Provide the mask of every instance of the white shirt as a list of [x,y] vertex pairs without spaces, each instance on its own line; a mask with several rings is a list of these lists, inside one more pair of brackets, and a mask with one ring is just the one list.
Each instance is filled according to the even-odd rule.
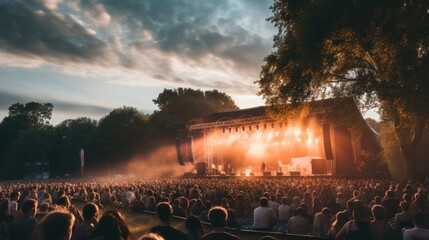
[[426,229],[418,227],[415,227],[411,229],[406,229],[404,232],[404,240],[418,239],[425,240],[429,240],[429,229]]
[[291,211],[291,207],[288,205],[279,205],[278,210],[279,208],[279,220],[284,221],[288,221],[290,219]]
[[10,200],[8,203],[8,209],[7,214],[11,215],[15,215],[16,211],[17,213],[18,207],[18,203],[16,201]]
[[259,206],[261,207],[257,207],[254,211],[254,217],[253,215],[254,220],[253,227],[256,228],[269,228],[271,227],[270,224],[273,218],[274,219],[275,219],[275,215],[274,211],[270,208],[269,207],[265,207]]
[[308,220],[304,217],[300,215],[297,215],[290,218],[287,225],[287,229],[289,233],[298,234],[306,234],[309,230],[309,224]]
[[268,203],[268,207],[272,209],[276,215],[276,212],[277,214],[279,204],[275,201],[269,200]]

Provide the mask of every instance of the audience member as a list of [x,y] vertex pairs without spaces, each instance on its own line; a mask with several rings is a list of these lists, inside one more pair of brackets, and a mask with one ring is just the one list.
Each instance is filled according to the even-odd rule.
[[150,233],[146,234],[139,238],[139,240],[166,240],[163,237],[157,234],[153,233]]
[[366,206],[364,206],[362,202],[358,200],[354,200],[352,205],[353,213],[353,219],[345,224],[338,233],[335,238],[337,240],[348,239],[346,240],[353,239],[364,239],[371,240],[372,238],[370,227],[370,223],[369,210]]
[[12,191],[12,194],[11,192],[9,200],[8,205],[8,209],[7,214],[12,216],[17,217],[19,213],[18,210],[18,201],[20,198],[21,194],[17,191]]
[[8,228],[9,234],[9,240],[30,240],[37,222],[35,218],[37,210],[38,201],[32,198],[28,198],[23,202],[21,212],[24,215],[18,218],[10,224]]
[[335,238],[335,237],[340,230],[349,219],[345,211],[341,211],[336,214],[336,217],[334,222],[333,222],[331,227],[328,231],[327,236],[331,238]]
[[132,236],[126,223],[124,216],[119,212],[115,210],[111,210],[104,213],[93,231],[90,236],[90,238],[96,238],[94,239],[100,238],[106,240],[131,240]]
[[391,190],[387,190],[386,195],[384,201],[383,199],[381,205],[385,208],[386,212],[386,215],[387,219],[391,219],[395,217],[396,214],[400,212],[400,200],[396,198],[395,197],[395,191]]
[[270,208],[268,206],[268,199],[265,197],[261,197],[260,200],[260,206],[258,207],[254,210],[253,219],[254,219],[253,224],[253,228],[256,230],[269,230],[273,228],[275,224],[276,220],[276,217],[274,211]]
[[150,232],[160,234],[164,239],[169,240],[186,240],[186,235],[182,232],[175,228],[171,226],[171,222],[173,215],[173,210],[170,204],[165,202],[160,202],[156,207],[157,216],[161,222],[158,226],[153,227],[150,231]]
[[227,210],[225,208],[221,207],[213,207],[209,212],[209,218],[211,225],[212,223],[213,231],[201,237],[201,240],[237,240],[240,238],[232,234],[225,232],[225,227],[228,216]]
[[292,216],[289,220],[287,225],[287,229],[288,233],[299,234],[305,234],[309,232],[310,224],[307,218],[305,216],[304,218],[305,211],[303,208],[299,207],[295,210],[294,216]]
[[174,216],[185,217],[185,218],[187,217],[186,213],[180,206],[180,201],[179,199],[175,199],[173,202],[173,214]]
[[381,205],[374,205],[371,210],[374,218],[375,219],[371,221],[371,233],[374,240],[385,240],[389,239],[389,236],[391,236],[391,232],[392,230],[387,220],[386,215],[386,209]]
[[193,215],[187,218],[185,222],[186,231],[186,235],[188,240],[199,240],[205,233],[204,229],[201,222],[199,218]]
[[291,214],[291,208],[289,204],[288,206],[288,201],[286,197],[282,197],[281,199],[281,203],[278,208],[278,216],[279,214],[278,220],[287,223],[290,218]]
[[411,240],[415,239],[422,240],[429,240],[429,229],[425,228],[424,227],[424,215],[421,213],[416,213],[413,218],[414,224],[415,227],[410,229],[405,229],[403,235],[404,240]]
[[332,214],[330,209],[325,207],[326,208],[323,208],[321,212],[315,214],[314,219],[314,225],[313,223],[314,233],[318,236],[326,236],[330,227],[331,223]]
[[87,240],[94,230],[97,223],[98,214],[99,210],[98,206],[95,203],[89,202],[84,205],[84,206],[82,210],[83,214],[83,223],[75,227],[74,232],[73,230],[72,240]]
[[395,229],[398,231],[402,231],[403,228],[410,228],[414,227],[413,218],[409,211],[410,206],[410,202],[402,201],[400,204],[400,206],[402,211],[401,212],[396,214],[395,217]]
[[47,214],[36,226],[36,228],[32,238],[34,240],[70,240],[71,238],[73,225],[75,221],[74,215],[69,212],[62,210],[54,211]]

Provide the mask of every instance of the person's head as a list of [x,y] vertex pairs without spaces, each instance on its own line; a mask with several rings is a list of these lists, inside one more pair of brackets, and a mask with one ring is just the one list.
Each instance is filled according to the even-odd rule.
[[38,207],[37,211],[37,215],[42,216],[44,216],[45,215],[51,211],[55,210],[56,209],[54,205],[52,205],[48,202],[43,202],[42,200],[42,202]]
[[90,237],[93,238],[104,237],[105,240],[116,240],[121,239],[126,240],[130,238],[131,234],[126,224],[125,219],[121,213],[117,211],[113,210],[112,211],[108,211],[103,214]]
[[305,214],[305,210],[301,207],[297,207],[299,208],[296,208],[294,214],[297,215],[301,215],[301,216]]
[[38,201],[30,198],[25,200],[24,201],[22,204],[22,210],[21,208],[22,213],[26,216],[34,217],[36,215],[37,209]]
[[321,212],[322,212],[322,214],[326,215],[331,216],[332,212],[331,212],[330,208],[324,207]]
[[165,221],[167,221],[171,219],[173,212],[173,210],[170,204],[165,202],[160,202],[156,207],[156,211],[159,219],[164,222]]
[[42,224],[42,234],[45,240],[68,240],[71,238],[72,230],[75,218],[72,214],[64,211],[55,211],[49,213],[43,218],[39,224]]
[[10,200],[14,201],[18,201],[21,195],[18,191],[12,191],[10,195],[9,194]]
[[203,234],[204,236],[204,229],[199,218],[196,216],[192,215],[188,217],[185,222],[185,226],[188,232],[194,236],[199,239]]
[[401,210],[405,212],[408,211],[409,211],[411,203],[410,205],[410,202],[406,201],[402,201],[400,204]]
[[265,207],[269,206],[268,205],[268,199],[265,197],[261,197],[260,200],[260,206]]
[[267,235],[268,236],[264,236],[259,239],[260,240],[275,240],[277,239],[271,236]]
[[393,190],[389,190],[386,192],[386,196],[391,199],[395,198],[395,192]]
[[334,226],[338,229],[342,227],[343,227],[344,224],[349,220],[346,211],[341,211],[336,214],[336,219],[333,224],[333,226]]
[[161,236],[155,233],[150,233],[146,234],[139,238],[139,240],[163,240],[165,239]]
[[372,214],[376,221],[377,220],[385,220],[386,218],[386,209],[381,205],[376,204],[376,205],[373,206],[371,210],[372,212]]
[[89,202],[85,204],[82,210],[83,216],[83,218],[85,221],[96,220],[98,216],[99,209],[97,205],[93,203]]
[[369,210],[361,201],[357,200],[356,199],[353,203],[353,216],[354,220],[359,221],[369,221]]
[[214,207],[210,209],[208,214],[210,222],[214,228],[222,228],[225,226],[228,216],[227,210],[225,208],[221,207]]
[[375,196],[374,201],[375,204],[381,204],[382,200],[383,199],[379,196]]
[[69,209],[71,204],[69,199],[68,196],[64,195],[63,195],[57,200],[56,204],[65,208],[65,209]]
[[289,200],[285,197],[283,197],[281,198],[281,202],[283,205],[287,205],[288,201]]

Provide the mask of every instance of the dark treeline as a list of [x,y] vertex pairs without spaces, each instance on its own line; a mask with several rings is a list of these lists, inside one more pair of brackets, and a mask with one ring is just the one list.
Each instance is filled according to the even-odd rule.
[[107,168],[116,168],[135,155],[148,153],[161,145],[174,145],[178,127],[192,119],[205,117],[214,112],[238,109],[231,97],[217,90],[207,91],[179,88],[174,90],[166,89],[152,102],[160,109],[150,114],[141,113],[134,107],[124,106],[120,108],[113,109],[110,113],[98,120],[82,117],[66,120],[54,126],[49,123],[54,109],[53,104],[33,102],[23,103],[15,103],[9,107],[9,113],[0,124],[0,179],[41,178],[43,172],[49,172],[51,177],[63,177],[68,173],[71,177],[80,175],[80,166],[79,153],[80,149],[84,149],[85,159],[85,169],[89,174],[106,173]]

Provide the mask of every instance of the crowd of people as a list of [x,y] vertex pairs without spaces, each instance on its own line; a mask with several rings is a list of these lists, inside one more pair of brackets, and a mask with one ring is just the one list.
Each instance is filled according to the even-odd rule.
[[[375,240],[392,239],[429,239],[429,179],[418,181],[398,181],[374,179],[352,179],[328,177],[290,178],[186,178],[170,179],[113,181],[104,179],[55,181],[7,182],[0,183],[0,240],[7,239],[71,239],[75,240],[86,239],[126,240],[131,239],[200,239],[204,240],[217,239],[240,239],[238,234],[229,233],[224,229],[251,229],[256,231],[283,232],[294,234],[307,234],[334,239],[371,239]],[[160,223],[142,236],[133,236],[124,217],[123,212],[145,213],[143,212],[156,212]],[[184,217],[184,231],[175,228],[171,225],[173,216]],[[213,231],[206,232],[201,222],[207,222],[211,224]],[[271,236],[265,236],[260,239],[276,239]],[[80,210],[75,205],[83,206]]]

